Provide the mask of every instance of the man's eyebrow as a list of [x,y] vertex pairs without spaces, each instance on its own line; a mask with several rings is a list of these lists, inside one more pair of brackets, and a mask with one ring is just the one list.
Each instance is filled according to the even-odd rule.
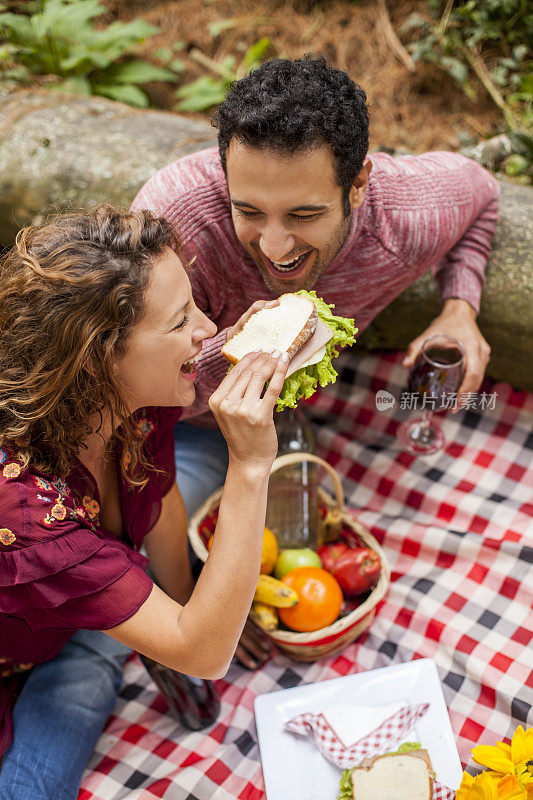
[[[301,211],[315,212],[327,209],[329,206],[326,204],[308,204],[306,205],[301,205],[290,209],[290,213]],[[232,199],[231,201],[233,205],[239,207],[241,206],[250,208],[255,210],[259,210],[254,206],[250,203],[236,199]]]

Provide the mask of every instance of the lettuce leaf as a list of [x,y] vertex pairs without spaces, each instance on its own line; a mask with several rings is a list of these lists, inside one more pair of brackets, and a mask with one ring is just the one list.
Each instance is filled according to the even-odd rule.
[[353,345],[355,341],[356,327],[353,319],[336,316],[331,312],[335,305],[328,304],[316,295],[315,291],[300,290],[297,294],[307,297],[313,301],[316,307],[320,318],[335,334],[326,345],[326,354],[320,362],[298,370],[286,379],[276,406],[278,412],[288,407],[295,408],[299,400],[311,397],[315,392],[319,384],[323,387],[335,381],[338,374],[332,364],[332,359],[339,355],[339,348]]
[[338,800],[353,800],[353,789],[351,777],[352,771],[351,769],[347,769],[343,771],[340,783],[340,792]]

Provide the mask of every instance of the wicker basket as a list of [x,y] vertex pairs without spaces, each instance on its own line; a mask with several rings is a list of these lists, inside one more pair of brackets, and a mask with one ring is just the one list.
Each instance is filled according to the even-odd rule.
[[[390,569],[385,555],[378,543],[368,530],[349,515],[344,507],[344,496],[342,484],[338,475],[331,465],[313,454],[295,453],[278,457],[274,462],[271,473],[290,465],[304,461],[313,461],[325,469],[331,478],[334,486],[335,499],[319,487],[319,510],[322,528],[321,535],[322,541],[338,536],[351,545],[363,544],[378,553],[382,566],[378,582],[365,601],[354,610],[326,627],[314,632],[302,633],[279,629],[266,634],[282,650],[298,661],[312,661],[338,653],[362,634],[370,625],[375,615],[375,608],[387,592],[390,581]],[[216,524],[219,503],[222,495],[222,488],[210,496],[191,518],[188,531],[189,539],[196,555],[204,562],[208,554],[206,543]]]

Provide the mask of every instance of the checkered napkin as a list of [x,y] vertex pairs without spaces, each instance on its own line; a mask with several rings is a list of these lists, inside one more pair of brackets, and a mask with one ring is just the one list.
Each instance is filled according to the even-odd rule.
[[[332,727],[324,714],[303,713],[288,721],[284,726],[288,731],[301,735],[312,735],[319,750],[325,758],[343,769],[351,768],[361,763],[365,758],[382,754],[396,749],[416,722],[420,718],[428,711],[429,703],[404,706],[368,734],[349,746],[345,745]],[[455,791],[434,780],[433,800],[455,800]]]

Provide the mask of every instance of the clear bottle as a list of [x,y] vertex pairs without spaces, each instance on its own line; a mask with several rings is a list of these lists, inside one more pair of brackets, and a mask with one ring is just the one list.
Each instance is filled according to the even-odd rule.
[[[271,477],[269,483],[266,524],[275,534],[280,548],[305,548],[318,549],[318,484],[317,465],[312,462],[302,462],[279,469]],[[303,452],[314,453],[315,448],[314,435],[301,409],[288,409],[280,414],[275,423],[278,437],[278,457],[285,454]]]
[[212,682],[208,680],[189,676],[175,671],[154,661],[146,656],[139,654],[140,659],[168,705],[170,714],[189,730],[197,731],[214,723],[220,713],[220,699]]

